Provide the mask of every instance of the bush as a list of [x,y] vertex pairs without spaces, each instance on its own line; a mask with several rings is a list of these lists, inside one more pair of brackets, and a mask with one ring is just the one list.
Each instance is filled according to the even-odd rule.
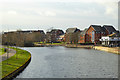
[[30,47],[34,46],[33,42],[25,42],[24,46],[26,47]]

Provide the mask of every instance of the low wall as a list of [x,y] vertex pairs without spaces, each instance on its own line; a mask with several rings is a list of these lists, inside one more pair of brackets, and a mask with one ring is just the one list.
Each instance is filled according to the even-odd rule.
[[6,76],[7,77],[5,77],[0,80],[10,80],[14,78],[25,69],[30,62],[31,60],[31,54],[29,58],[21,67],[20,67]]
[[70,48],[93,48],[93,45],[84,45],[72,44],[66,44],[65,47]]

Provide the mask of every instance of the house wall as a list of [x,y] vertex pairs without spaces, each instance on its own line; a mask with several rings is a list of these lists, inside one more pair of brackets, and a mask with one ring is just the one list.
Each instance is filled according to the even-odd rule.
[[95,32],[95,42],[94,43],[96,44],[100,44],[100,40],[98,39],[101,39],[101,35],[102,37],[101,32]]
[[79,43],[86,43],[86,35],[80,35],[80,37],[78,38],[80,38],[78,42]]
[[109,32],[106,30],[105,29],[106,35],[109,35]]
[[[102,38],[100,37],[103,35],[105,35],[99,31],[100,32],[96,32],[93,27],[90,26],[90,27],[86,33],[86,43],[89,43],[100,44],[100,40],[98,40]],[[94,42],[92,39],[92,31],[94,31]]]
[[58,39],[60,35],[64,34],[65,33],[61,30],[52,30],[52,31],[47,33],[46,36],[46,42],[58,42],[59,40]]
[[73,33],[65,33],[65,37],[64,38],[66,43],[78,43],[79,37],[78,35],[80,34],[80,30],[78,29]]
[[93,43],[92,40],[92,31],[94,31],[93,27],[89,26],[91,27],[87,30],[85,40],[86,38],[86,43]]
[[66,32],[65,37],[65,42],[67,43],[71,43],[72,40],[71,39],[72,35],[71,37],[72,34],[68,33],[68,35]]

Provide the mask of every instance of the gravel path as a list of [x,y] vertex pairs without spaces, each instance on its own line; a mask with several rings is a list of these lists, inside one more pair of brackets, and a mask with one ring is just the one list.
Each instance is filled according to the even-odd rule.
[[[16,51],[12,49],[8,49],[7,47],[8,51],[8,58],[13,57],[11,56],[15,55]],[[7,59],[7,52],[2,55],[0,55],[0,62],[1,62]]]

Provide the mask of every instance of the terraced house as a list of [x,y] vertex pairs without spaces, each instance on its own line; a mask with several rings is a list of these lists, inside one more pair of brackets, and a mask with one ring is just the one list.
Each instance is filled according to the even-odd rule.
[[64,34],[63,30],[57,29],[52,29],[51,31],[47,32],[46,33],[46,42],[54,42],[52,43],[56,42],[59,42],[59,37],[60,35],[64,35]]
[[86,43],[100,44],[99,38],[100,40],[101,36],[105,36],[106,35],[105,30],[105,29],[99,25],[91,25],[88,29],[86,33]]
[[116,30],[113,26],[109,25],[103,25],[103,27],[105,30],[106,35],[108,35],[112,34],[116,32]]
[[100,40],[102,36],[106,36],[117,32],[115,28],[113,26],[109,25],[103,25],[101,28],[101,25],[90,25],[90,27],[89,28],[82,31],[79,36],[79,40],[78,43],[83,44],[101,44],[101,41]]
[[78,43],[78,39],[79,41],[78,37],[79,33],[80,33],[80,29],[76,28],[69,28],[66,30],[65,37],[65,42],[68,43]]
[[83,32],[82,30],[78,36],[79,40],[78,39],[78,43],[83,44],[87,43],[86,42],[86,33],[88,29],[87,28],[83,30]]

